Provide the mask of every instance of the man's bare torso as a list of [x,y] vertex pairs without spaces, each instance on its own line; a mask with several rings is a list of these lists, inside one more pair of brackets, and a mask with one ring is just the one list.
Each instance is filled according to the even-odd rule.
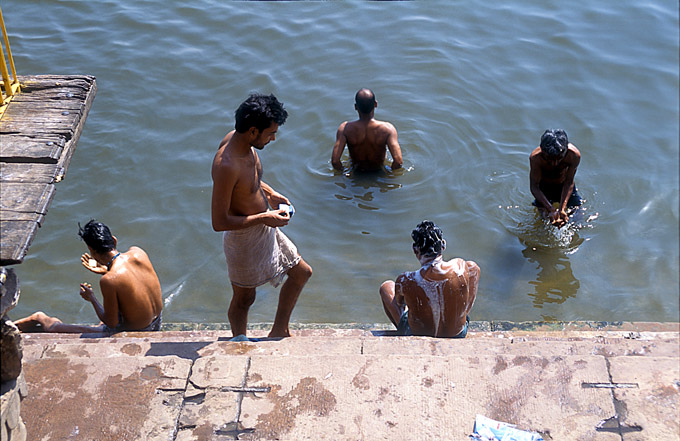
[[452,337],[457,335],[463,330],[466,320],[466,315],[475,299],[479,275],[479,267],[473,262],[467,262],[462,259],[453,259],[449,262],[438,260],[433,264],[429,264],[416,271],[403,274],[396,280],[396,290],[402,294],[409,311],[409,324],[414,335],[427,335],[439,337]]
[[538,147],[532,151],[530,159],[531,167],[538,169],[540,179],[538,184],[562,184],[566,179],[568,169],[574,164],[578,154],[571,142],[565,156],[559,163],[552,163],[543,156],[540,147]]
[[124,320],[124,327],[130,329],[141,329],[147,326],[156,317],[162,312],[162,295],[161,286],[156,273],[147,255],[141,248],[131,247],[128,251],[118,256],[112,265],[110,271],[102,276],[101,284],[110,286],[114,288],[118,304],[118,309]]
[[268,207],[267,201],[263,192],[261,185],[263,171],[257,152],[251,147],[248,155],[240,156],[235,155],[229,148],[229,141],[234,132],[232,130],[221,142],[213,163],[213,173],[228,173],[236,175],[236,182],[232,191],[229,215],[245,216],[260,213],[266,211]]
[[386,157],[387,143],[390,132],[389,127],[384,122],[373,119],[368,121],[357,120],[346,124],[344,130],[348,148],[353,165],[359,169],[374,170],[381,168],[383,165]]

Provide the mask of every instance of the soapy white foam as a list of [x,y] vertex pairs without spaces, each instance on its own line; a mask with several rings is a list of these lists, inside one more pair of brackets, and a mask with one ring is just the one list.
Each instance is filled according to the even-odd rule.
[[422,277],[421,272],[431,267],[436,271],[442,273],[444,272],[440,266],[442,262],[441,256],[425,265],[419,270],[409,274],[420,288],[423,290],[428,299],[432,313],[434,328],[434,334],[438,335],[438,329],[440,325],[444,308],[444,294],[443,292],[447,279],[437,280],[428,280]]
[[456,260],[456,261],[453,265],[453,270],[457,275],[459,277],[464,277],[465,271],[466,270],[465,263],[463,260]]

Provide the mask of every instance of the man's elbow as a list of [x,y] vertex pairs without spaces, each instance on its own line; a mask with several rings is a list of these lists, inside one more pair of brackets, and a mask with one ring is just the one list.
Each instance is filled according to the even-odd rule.
[[102,321],[103,324],[112,329],[116,328],[119,324],[119,321],[117,317],[113,318],[108,318],[108,320],[105,316],[104,319]]
[[222,220],[212,218],[212,227],[215,232],[219,232],[226,231],[227,229],[226,223]]

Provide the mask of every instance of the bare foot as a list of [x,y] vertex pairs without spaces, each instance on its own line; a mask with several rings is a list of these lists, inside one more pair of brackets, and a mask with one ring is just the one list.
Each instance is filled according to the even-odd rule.
[[269,338],[284,338],[291,337],[291,335],[288,329],[281,331],[275,331],[273,328],[268,335]]

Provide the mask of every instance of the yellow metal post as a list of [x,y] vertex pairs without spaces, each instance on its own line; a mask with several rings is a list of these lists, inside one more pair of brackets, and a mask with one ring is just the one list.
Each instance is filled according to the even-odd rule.
[[[4,44],[4,48],[0,48],[0,72],[2,76],[3,84],[2,102],[0,105],[0,117],[3,114],[12,97],[16,94],[20,92],[20,84],[18,80],[7,33],[1,8],[0,9],[0,26],[2,30]],[[12,76],[11,80],[9,74],[7,67],[7,61],[5,58],[5,50],[6,50]]]

